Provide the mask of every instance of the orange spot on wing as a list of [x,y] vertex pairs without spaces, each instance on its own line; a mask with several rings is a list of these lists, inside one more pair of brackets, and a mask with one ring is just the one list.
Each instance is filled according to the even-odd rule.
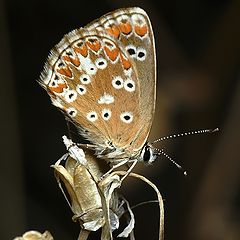
[[59,84],[57,85],[59,86],[53,87],[48,86],[48,89],[52,92],[57,93],[61,93],[65,90],[64,89],[68,87],[66,83],[63,83]]
[[140,26],[136,25],[138,26],[135,26],[135,30],[136,34],[142,37],[146,34],[147,34],[148,30],[148,29],[147,25]]
[[67,67],[63,67],[65,68],[61,68],[57,69],[57,72],[67,77],[71,78],[72,77],[72,73],[70,69]]
[[74,51],[81,54],[83,57],[87,57],[88,54],[88,50],[85,44],[80,45],[78,47],[78,45],[73,47]]
[[131,66],[132,66],[130,61],[122,54],[120,54],[120,58],[122,62],[124,69],[128,70]]
[[109,26],[106,30],[109,34],[115,38],[118,38],[120,34],[119,28],[115,25],[110,25],[112,26]]
[[119,53],[119,49],[116,48],[110,49],[109,48],[105,46],[104,49],[105,53],[111,61],[115,61]]
[[86,42],[87,46],[91,49],[96,52],[100,49],[101,45],[99,41],[96,39],[91,39],[91,41],[89,40]]
[[73,63],[74,65],[78,67],[80,64],[80,59],[79,61],[78,57],[73,58],[68,56],[65,56],[63,57],[65,61]]
[[131,33],[132,29],[132,27],[130,23],[128,22],[124,23],[120,23],[119,26],[120,31],[124,34],[127,35],[130,33]]

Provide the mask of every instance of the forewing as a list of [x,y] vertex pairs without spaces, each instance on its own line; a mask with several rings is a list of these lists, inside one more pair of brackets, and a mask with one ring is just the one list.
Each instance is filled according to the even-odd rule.
[[80,128],[82,135],[98,146],[100,150],[107,148],[118,149],[130,144],[135,135],[138,130],[140,118],[139,97],[140,93],[134,63],[133,65],[125,49],[121,47],[117,41],[97,32],[81,29],[72,32],[64,37],[62,41],[53,49],[46,65],[40,81],[41,85],[46,89],[50,96],[54,105],[61,109],[67,115],[70,120]]

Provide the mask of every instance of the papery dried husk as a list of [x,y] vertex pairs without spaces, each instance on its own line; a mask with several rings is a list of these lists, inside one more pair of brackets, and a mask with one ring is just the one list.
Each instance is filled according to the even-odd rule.
[[17,237],[13,239],[15,240],[53,240],[53,238],[50,232],[46,231],[43,233],[41,233],[37,231],[32,230],[30,231],[29,231],[25,233],[20,237]]
[[[104,203],[103,206],[105,213],[108,213],[109,205],[109,198],[107,197],[111,196],[110,192],[114,192],[115,189],[120,187],[122,183],[122,180],[126,178],[126,176],[133,177],[139,179],[143,181],[153,188],[157,195],[157,201],[159,205],[159,240],[164,240],[164,206],[162,197],[160,192],[155,184],[154,184],[149,180],[143,176],[132,172],[130,173],[126,171],[116,171],[114,172],[113,172],[101,181],[98,185],[104,195],[103,200]],[[130,236],[130,239],[133,240],[135,239],[133,231],[134,229],[135,224],[135,220],[134,215],[127,200],[123,198],[124,203],[126,203],[127,207],[127,211],[129,214],[130,220],[128,224],[125,228],[118,236],[119,237],[126,237]],[[101,239],[106,239],[104,235],[104,227],[103,229],[103,234],[102,232],[103,238]],[[119,217],[120,219],[121,215],[119,212]]]
[[69,156],[66,161],[64,166],[61,165],[61,161],[59,161],[53,166],[55,170],[55,175],[60,186],[62,190],[62,182],[64,186],[66,191],[63,191],[69,198],[65,197],[69,202],[70,207],[74,214],[73,219],[74,221],[78,221],[83,229],[91,231],[95,231],[102,227],[105,221],[104,220],[101,199],[98,192],[97,185],[95,181],[89,171],[86,167],[78,163],[79,162]]
[[[120,185],[120,179],[117,175],[112,178],[101,180],[101,178],[106,170],[106,166],[102,166],[101,163],[105,163],[95,157],[91,151],[87,149],[84,149],[87,165],[82,165],[83,160],[79,161],[71,157],[66,155],[58,161],[52,166],[55,170],[55,175],[61,189],[73,213],[74,213],[73,220],[79,222],[83,230],[90,231],[95,231],[102,228],[102,232],[101,239],[104,240],[112,239],[112,232],[119,227],[119,218],[125,210],[122,205],[124,201],[118,194],[116,190]],[[67,158],[63,165],[64,158]],[[84,236],[81,231],[81,236]],[[86,237],[85,233],[84,237]]]
[[[125,171],[116,171],[109,175],[109,178],[114,177],[115,175],[119,177],[122,176],[125,178],[127,173],[129,177],[133,177],[139,179],[143,181],[153,188],[157,195],[157,200],[159,207],[159,240],[164,240],[164,205],[162,197],[160,192],[156,185],[151,182],[150,180],[143,176],[132,172],[130,173],[129,173]],[[133,233],[134,227],[133,225],[132,229],[133,230],[129,233],[131,226],[131,220],[130,223],[123,231],[123,232],[118,235],[118,237],[125,237],[129,235],[131,233]],[[134,235],[132,239],[131,237],[131,240],[134,239]],[[131,214],[129,210],[130,216]]]
[[[123,213],[128,213],[130,219],[126,227],[117,237],[126,237],[130,236],[130,240],[134,240],[134,231],[135,222],[134,215],[127,200],[123,197],[119,195],[117,189],[121,187],[122,182],[128,175],[139,179],[145,182],[153,188],[157,194],[160,211],[159,240],[163,240],[164,234],[164,210],[162,197],[157,187],[145,177],[137,174],[124,171],[116,171],[106,176],[105,173],[110,169],[105,166],[101,166],[104,162],[99,159],[88,149],[84,149],[85,157],[80,150],[82,156],[76,156],[75,159],[69,156],[65,155],[52,167],[55,169],[55,175],[65,197],[68,202],[70,207],[74,214],[73,220],[79,222],[82,228],[78,240],[86,240],[90,232],[102,228],[101,240],[113,240],[112,232],[119,227],[119,219],[122,217]],[[70,155],[72,156],[79,151],[74,144],[74,152]],[[61,165],[65,157],[66,159],[65,164]],[[62,186],[62,182],[65,187],[65,191]],[[122,207],[126,204],[126,208]],[[86,159],[82,159],[83,156]],[[103,174],[104,178],[102,179]]]

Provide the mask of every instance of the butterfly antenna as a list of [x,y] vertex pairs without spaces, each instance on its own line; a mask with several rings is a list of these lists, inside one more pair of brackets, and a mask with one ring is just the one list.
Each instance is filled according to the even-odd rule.
[[199,130],[193,131],[182,133],[175,134],[167,136],[162,137],[152,142],[153,143],[155,143],[169,139],[172,139],[173,138],[186,136],[198,134],[211,133],[213,133],[219,131],[219,129],[217,128],[213,129],[209,129]]
[[187,176],[187,172],[183,169],[183,167],[176,162],[167,154],[162,150],[164,149],[160,149],[154,148],[157,150],[157,154],[158,156],[162,155],[164,156],[169,160],[179,169],[183,172],[184,176]]

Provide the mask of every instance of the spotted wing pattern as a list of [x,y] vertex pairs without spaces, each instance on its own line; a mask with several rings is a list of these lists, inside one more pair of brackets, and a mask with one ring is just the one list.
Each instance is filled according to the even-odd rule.
[[129,158],[137,154],[145,142],[151,127],[155,103],[155,61],[154,42],[150,23],[145,12],[137,7],[127,9],[121,9],[106,15],[79,30],[75,30],[64,36],[61,42],[52,50],[40,79],[40,83],[47,91],[51,98],[53,104],[62,110],[71,121],[79,127],[81,134],[95,144],[97,150],[110,159]]

